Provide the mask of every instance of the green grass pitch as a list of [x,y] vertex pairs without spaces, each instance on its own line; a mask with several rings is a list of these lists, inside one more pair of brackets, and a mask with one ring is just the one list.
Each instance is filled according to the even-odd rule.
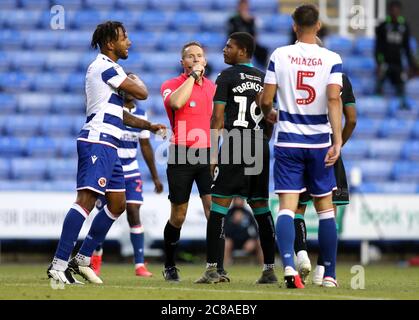
[[[204,265],[179,265],[181,279],[181,283],[166,283],[161,276],[162,266],[158,264],[152,264],[148,267],[154,274],[152,278],[141,278],[134,276],[133,267],[127,264],[122,265],[105,263],[102,268],[103,285],[86,284],[82,286],[67,286],[63,289],[53,289],[49,281],[46,277],[46,265],[34,265],[26,264],[14,265],[6,264],[0,265],[0,299],[48,299],[56,300],[67,299],[104,299],[108,300],[121,299],[157,300],[161,299],[180,300],[227,300],[231,299],[235,300],[247,299],[251,300],[322,299],[334,300],[339,299],[419,299],[419,268],[405,268],[388,265],[375,265],[365,267],[365,289],[354,290],[351,286],[355,274],[351,273],[351,265],[339,265],[337,269],[339,288],[321,288],[308,284],[304,290],[286,289],[280,280],[279,285],[254,285],[255,280],[259,277],[261,271],[260,267],[252,265],[236,265],[228,268],[232,281],[228,283],[206,285],[193,283],[201,274],[204,269]],[[282,281],[282,271],[277,267],[277,277]]]

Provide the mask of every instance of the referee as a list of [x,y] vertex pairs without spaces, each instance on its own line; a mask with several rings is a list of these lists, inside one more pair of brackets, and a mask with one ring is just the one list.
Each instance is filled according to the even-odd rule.
[[194,180],[198,188],[206,217],[209,216],[211,201],[211,186],[212,180],[209,163],[210,143],[210,121],[212,114],[212,102],[215,91],[215,84],[204,76],[207,63],[202,45],[197,42],[188,42],[183,47],[181,53],[181,62],[184,72],[179,76],[163,83],[161,90],[165,108],[170,122],[173,133],[171,141],[167,171],[169,190],[169,199],[171,203],[171,214],[164,231],[165,265],[163,275],[166,281],[179,281],[178,270],[175,265],[175,252],[180,236],[181,228],[186,217],[189,199]]

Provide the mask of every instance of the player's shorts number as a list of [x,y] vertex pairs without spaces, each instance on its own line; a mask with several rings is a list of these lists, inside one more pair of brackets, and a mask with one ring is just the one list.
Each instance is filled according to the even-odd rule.
[[307,84],[303,83],[305,77],[306,78],[310,78],[314,77],[315,73],[316,72],[308,71],[298,71],[297,74],[297,89],[299,90],[303,90],[308,92],[308,97],[306,98],[300,99],[296,99],[297,104],[302,105],[306,105],[310,104],[314,101],[316,97],[316,93],[315,89],[311,86]]
[[140,179],[136,179],[135,182],[137,183],[136,192],[142,192],[142,180]]
[[[238,119],[233,122],[233,125],[236,126],[247,128],[249,123],[244,119],[246,119],[247,103],[247,97],[245,96],[234,96],[234,101],[239,104],[239,106]],[[250,114],[255,123],[255,129],[259,129],[259,122],[263,119],[263,115],[261,111],[259,114],[256,114],[256,110],[258,107],[255,101],[252,103],[250,107]]]

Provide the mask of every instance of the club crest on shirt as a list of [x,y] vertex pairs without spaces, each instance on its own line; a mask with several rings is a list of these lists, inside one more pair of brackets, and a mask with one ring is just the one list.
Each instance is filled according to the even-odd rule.
[[107,182],[106,178],[102,177],[98,179],[98,185],[103,188],[104,187],[105,187]]
[[195,101],[191,101],[189,106],[192,107],[196,107],[196,102]]

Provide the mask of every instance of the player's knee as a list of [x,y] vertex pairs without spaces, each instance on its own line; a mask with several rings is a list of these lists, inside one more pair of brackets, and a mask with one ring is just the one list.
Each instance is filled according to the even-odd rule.
[[175,214],[177,215],[172,215],[170,219],[170,223],[177,228],[181,228],[185,220],[186,216],[187,215],[179,214]]
[[114,216],[119,217],[125,210],[125,201],[116,203],[108,204],[108,209]]

